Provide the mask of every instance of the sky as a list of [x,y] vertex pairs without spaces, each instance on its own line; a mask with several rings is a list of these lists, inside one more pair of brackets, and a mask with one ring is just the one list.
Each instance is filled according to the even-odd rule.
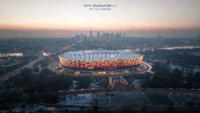
[[[14,36],[22,37],[70,37],[81,33],[89,35],[89,30],[93,30],[94,36],[97,31],[104,32],[119,32],[124,33],[128,36],[133,37],[157,37],[160,35],[166,37],[197,37],[200,33],[200,0],[0,0],[0,37],[16,37]],[[85,4],[108,4],[117,5],[110,10],[91,10],[87,7],[82,6]]]

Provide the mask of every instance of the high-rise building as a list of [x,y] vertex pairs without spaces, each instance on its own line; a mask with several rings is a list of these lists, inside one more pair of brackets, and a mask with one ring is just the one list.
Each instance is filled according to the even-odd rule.
[[117,33],[115,37],[117,38],[121,38],[121,33]]
[[114,38],[114,34],[112,32],[111,34],[111,38]]
[[84,41],[86,41],[87,37],[86,35],[82,36],[84,37]]
[[106,38],[110,38],[110,34],[108,33],[103,33],[103,37]]
[[80,38],[80,35],[76,34],[75,38]]
[[100,38],[100,32],[97,32],[97,38]]
[[83,38],[83,34],[81,32],[81,38]]
[[92,31],[90,29],[90,38],[92,38]]

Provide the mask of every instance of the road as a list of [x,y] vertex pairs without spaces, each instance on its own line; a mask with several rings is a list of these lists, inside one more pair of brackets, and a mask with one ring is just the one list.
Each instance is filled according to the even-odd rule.
[[[38,59],[31,62],[25,65],[20,67],[5,74],[0,76],[0,86],[2,84],[9,79],[19,74],[20,72],[20,70],[22,70],[26,68],[32,68],[35,63],[43,60],[47,58],[56,54],[57,54],[57,53],[53,53],[55,54],[52,54],[48,56],[41,58],[43,59],[39,58],[41,59],[38,58]],[[59,53],[62,52],[63,52],[68,49],[75,45],[76,45],[76,44],[81,42],[81,40],[76,43],[70,45],[66,47],[64,48],[66,49],[61,50],[63,51],[57,52]]]
[[152,66],[147,63],[143,61],[141,62],[145,64],[148,66],[148,70],[146,72],[154,73],[151,71],[152,67]]
[[0,81],[1,79],[0,84],[2,84],[3,83],[10,78],[14,77],[15,76],[20,73],[20,70],[22,70],[26,68],[30,68],[37,62],[43,59],[38,59],[36,60],[35,60],[25,65],[20,67],[5,74],[0,76]]

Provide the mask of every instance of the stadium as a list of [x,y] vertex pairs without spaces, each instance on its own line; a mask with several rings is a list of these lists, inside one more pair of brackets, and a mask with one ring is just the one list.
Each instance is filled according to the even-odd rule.
[[138,67],[141,63],[143,58],[143,56],[135,53],[117,50],[109,50],[103,49],[100,47],[99,49],[91,50],[74,51],[66,52],[60,55],[58,55],[60,62],[62,66],[68,69],[77,70],[109,70],[122,69],[126,69],[134,67]]

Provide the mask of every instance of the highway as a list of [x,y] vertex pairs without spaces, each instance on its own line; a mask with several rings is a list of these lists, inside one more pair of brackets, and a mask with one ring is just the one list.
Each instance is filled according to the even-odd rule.
[[20,70],[27,68],[31,68],[35,63],[43,59],[38,59],[36,60],[35,60],[25,65],[20,67],[5,74],[0,76],[0,84],[4,83],[4,82],[10,78],[14,77],[15,76],[20,73]]
[[147,63],[143,61],[141,62],[145,64],[148,66],[148,70],[146,72],[154,73],[151,71],[152,67],[152,66]]
[[[11,71],[5,74],[0,76],[0,86],[2,84],[9,79],[19,74],[20,72],[20,70],[22,70],[26,68],[32,68],[35,63],[43,60],[49,57],[58,54],[56,53],[52,54],[49,54],[51,55],[44,57],[40,59],[39,58],[25,65]],[[76,45],[76,44],[81,42],[81,40],[76,43],[74,43],[66,47],[64,48],[66,49],[64,49],[57,53],[63,52],[68,49],[75,45]]]

